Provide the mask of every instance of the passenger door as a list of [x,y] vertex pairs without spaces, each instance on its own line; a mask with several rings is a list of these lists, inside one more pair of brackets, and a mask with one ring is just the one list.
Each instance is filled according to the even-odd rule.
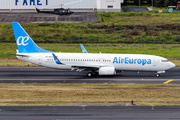
[[156,66],[157,64],[157,59],[155,58],[153,58],[153,66]]
[[42,62],[42,57],[40,55],[38,58],[38,64],[40,64],[41,66]]

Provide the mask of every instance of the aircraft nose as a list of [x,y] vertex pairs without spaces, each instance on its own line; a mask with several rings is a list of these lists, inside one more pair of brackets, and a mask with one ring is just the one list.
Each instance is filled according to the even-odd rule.
[[171,62],[170,62],[169,66],[170,68],[174,68],[175,66],[175,64]]

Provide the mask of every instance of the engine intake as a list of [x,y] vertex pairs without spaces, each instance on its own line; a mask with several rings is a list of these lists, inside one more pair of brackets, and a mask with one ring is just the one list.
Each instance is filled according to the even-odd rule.
[[116,75],[116,71],[115,67],[101,67],[99,70],[99,75]]

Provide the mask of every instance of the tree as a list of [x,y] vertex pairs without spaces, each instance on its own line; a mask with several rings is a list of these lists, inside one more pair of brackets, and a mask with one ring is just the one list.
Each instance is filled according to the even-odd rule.
[[168,7],[166,6],[171,5],[176,6],[177,5],[177,1],[179,0],[124,0],[124,3],[122,4],[127,5],[138,5],[139,7],[139,1],[143,3],[143,1],[147,1],[147,4],[150,5],[152,4],[153,1],[153,5],[157,7],[164,7],[162,6]]
[[165,0],[164,3],[164,5],[166,8],[169,2],[169,0]]

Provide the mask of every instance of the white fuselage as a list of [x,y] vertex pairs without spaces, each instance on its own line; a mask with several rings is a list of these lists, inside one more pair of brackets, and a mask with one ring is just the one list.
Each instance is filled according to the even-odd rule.
[[109,66],[113,67],[117,70],[121,70],[122,71],[126,70],[133,71],[164,71],[173,68],[175,65],[167,60],[167,59],[162,57],[151,55],[131,54],[96,54],[72,53],[54,53],[62,64],[56,64],[52,55],[52,53],[28,53],[23,55],[27,55],[30,57],[25,57],[17,56],[18,59],[34,64],[46,67],[60,69],[66,69],[70,70],[72,69],[72,65],[83,66],[81,65],[88,66],[98,66],[102,67]]

